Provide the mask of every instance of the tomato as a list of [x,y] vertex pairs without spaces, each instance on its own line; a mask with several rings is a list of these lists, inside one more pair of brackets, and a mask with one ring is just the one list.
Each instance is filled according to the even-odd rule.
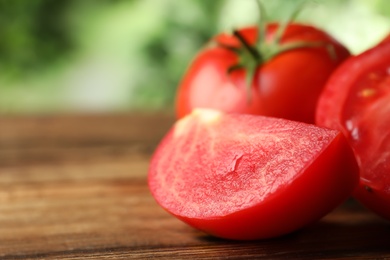
[[[248,91],[246,76],[248,69],[239,69],[229,72],[229,68],[241,63],[240,57],[232,48],[240,49],[242,54],[243,45],[234,35],[224,34],[217,35],[210,44],[200,51],[191,64],[184,76],[178,88],[176,98],[176,109],[177,117],[180,118],[191,112],[195,108],[210,108],[228,112],[232,112],[272,116],[313,123],[316,103],[323,86],[334,69],[349,56],[349,51],[337,41],[323,31],[311,26],[293,23],[288,25],[281,38],[278,46],[271,46],[279,25],[271,22],[266,28],[265,42],[262,46],[269,47],[266,51],[258,50],[259,62],[255,70],[252,83]],[[258,27],[248,27],[237,31],[249,45],[254,46],[258,36]],[[307,47],[293,48],[288,51],[283,51],[264,61],[267,50],[272,53],[275,49],[304,43]],[[332,49],[335,55],[331,55]],[[255,46],[251,49],[256,51]],[[242,65],[246,65],[244,60]]]
[[345,138],[339,131],[322,128],[312,125],[283,119],[243,114],[226,114],[216,110],[195,109],[192,113],[178,121],[161,141],[152,158],[148,175],[148,182],[151,193],[159,204],[170,213],[191,226],[214,236],[230,239],[245,240],[271,238],[292,232],[319,219],[345,200],[358,183],[358,167],[352,151]]
[[319,100],[316,119],[318,125],[341,130],[347,137],[357,157],[361,171],[361,178],[359,187],[355,193],[355,197],[365,205],[385,218],[390,219],[390,41],[387,41],[355,57],[351,57],[337,69],[330,79]]
[[383,39],[382,40],[380,44],[382,43],[389,42],[390,40],[390,33]]

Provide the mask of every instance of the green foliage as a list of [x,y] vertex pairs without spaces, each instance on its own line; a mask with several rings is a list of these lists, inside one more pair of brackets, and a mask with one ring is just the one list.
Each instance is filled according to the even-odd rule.
[[[0,113],[47,113],[89,111],[115,111],[135,109],[172,109],[175,91],[187,67],[197,52],[216,33],[256,22],[259,14],[254,0],[73,0],[0,0]],[[350,48],[354,53],[358,53],[371,46],[390,30],[390,1],[384,0],[311,0],[298,17],[300,21],[312,23],[328,31]],[[270,20],[283,19],[300,0],[273,0],[264,2]]]
[[69,29],[64,22],[64,17],[72,1],[34,0],[30,1],[20,0],[0,0],[0,33],[1,37],[0,44],[0,67],[3,72],[19,75],[25,73],[33,72],[53,62],[62,55],[66,55],[72,48],[72,42],[68,33]]
[[[146,76],[140,81],[140,87],[136,89],[139,105],[147,103],[152,106],[166,105],[174,103],[172,92],[173,94],[184,72],[184,70],[198,50],[204,46],[217,30],[216,15],[221,5],[222,1],[218,0],[193,2],[189,4],[190,1],[177,3],[171,1],[168,8],[163,21],[163,28],[155,34],[150,36],[140,50],[145,67],[148,68],[148,74],[153,77]],[[189,15],[189,10],[193,10],[193,15]],[[155,104],[151,104],[154,100]]]

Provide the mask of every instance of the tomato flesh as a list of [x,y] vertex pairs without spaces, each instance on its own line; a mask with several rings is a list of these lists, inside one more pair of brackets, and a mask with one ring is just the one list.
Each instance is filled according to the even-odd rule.
[[348,136],[359,157],[364,169],[362,176],[365,180],[377,189],[385,189],[390,191],[390,162],[388,161],[390,157],[390,98],[390,75],[386,72],[387,68],[380,70],[376,70],[361,78],[357,82],[350,90],[355,95],[349,95],[346,101],[342,116],[342,120],[344,123],[344,127],[348,132]]
[[148,181],[150,189],[157,202],[170,213],[192,226],[212,235],[224,238],[245,240],[275,237],[294,231],[319,219],[347,198],[358,182],[358,168],[351,149],[340,132],[288,120],[240,114],[226,114],[213,110],[195,110],[191,114],[178,121],[162,141],[153,156],[150,167]]
[[319,100],[317,111],[317,124],[333,128],[343,131],[354,150],[361,170],[360,188],[356,192],[356,197],[369,208],[386,218],[390,219],[390,42],[386,42],[356,57],[351,58],[339,68],[331,78]]

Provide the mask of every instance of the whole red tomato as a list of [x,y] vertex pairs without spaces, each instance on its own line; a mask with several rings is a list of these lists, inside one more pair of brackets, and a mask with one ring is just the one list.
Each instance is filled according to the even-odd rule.
[[[258,27],[251,27],[238,30],[234,35],[224,34],[217,35],[210,44],[200,51],[193,61],[185,75],[178,89],[176,100],[176,107],[177,117],[180,118],[189,113],[195,108],[211,108],[227,112],[232,112],[254,114],[278,117],[312,123],[314,122],[314,112],[318,97],[326,81],[335,68],[350,55],[347,49],[325,32],[311,26],[293,23],[288,24],[278,41],[278,32],[279,24],[273,23],[266,26],[263,42],[257,43]],[[249,88],[246,78],[251,71],[254,74]]]
[[323,126],[340,130],[344,132],[353,148],[359,163],[361,174],[360,185],[354,194],[356,198],[369,208],[386,218],[390,220],[390,40],[382,42],[377,46],[355,57],[351,57],[337,69],[329,80],[319,100],[316,117],[317,124]]

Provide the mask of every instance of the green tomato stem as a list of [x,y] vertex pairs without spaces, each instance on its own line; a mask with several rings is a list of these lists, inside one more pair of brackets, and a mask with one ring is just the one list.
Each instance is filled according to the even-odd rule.
[[253,59],[257,61],[262,60],[261,57],[261,56],[257,49],[249,44],[241,34],[239,31],[235,30],[234,29],[233,34],[240,42],[243,46],[246,51],[251,55]]

